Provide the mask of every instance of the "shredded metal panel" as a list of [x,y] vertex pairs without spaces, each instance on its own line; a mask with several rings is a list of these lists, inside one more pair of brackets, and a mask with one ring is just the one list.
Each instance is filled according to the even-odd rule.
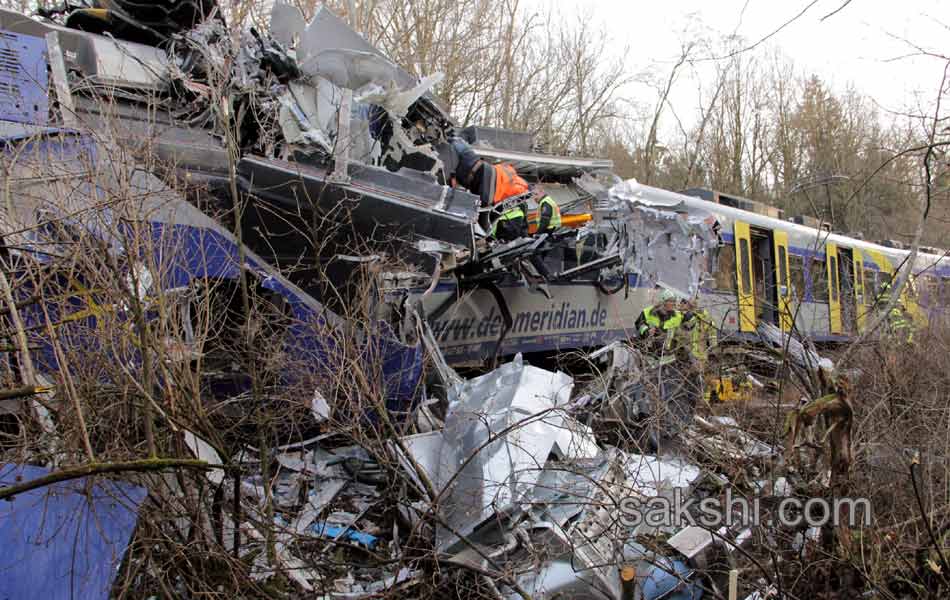
[[432,179],[407,169],[394,173],[382,168],[354,164],[349,167],[350,182],[344,184],[328,182],[329,174],[325,168],[269,159],[245,158],[237,165],[243,188],[260,199],[266,200],[291,214],[310,213],[315,205],[328,216],[348,217],[358,231],[369,239],[384,241],[406,236],[439,240],[468,249],[474,246],[472,227],[475,218],[477,198],[463,191],[439,185]]
[[0,119],[23,123],[42,124],[47,123],[48,115],[46,42],[42,38],[5,31],[0,31]]

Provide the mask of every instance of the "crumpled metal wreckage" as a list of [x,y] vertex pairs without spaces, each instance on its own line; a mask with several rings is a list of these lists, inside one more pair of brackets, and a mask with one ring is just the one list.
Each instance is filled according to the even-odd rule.
[[[277,273],[283,259],[270,243],[289,214],[308,220],[315,203],[348,204],[356,231],[405,235],[399,249],[438,277],[440,265],[459,266],[459,278],[490,279],[556,247],[572,247],[589,235],[606,237],[600,259],[580,268],[660,284],[689,295],[699,287],[707,259],[718,242],[713,215],[683,215],[667,192],[628,181],[605,187],[585,174],[574,182],[593,197],[593,220],[578,230],[490,246],[478,253],[477,197],[444,186],[445,173],[433,142],[453,124],[430,91],[439,74],[416,81],[322,6],[307,25],[295,8],[275,3],[269,36],[247,31],[236,50],[214,20],[169,36],[171,52],[95,37],[1,13],[0,24],[34,36],[57,30],[72,70],[135,101],[142,89],[168,94],[174,81],[177,116],[191,121],[158,127],[144,119],[128,118],[117,135],[154,140],[154,151],[183,175],[220,191],[232,169],[238,173],[238,187],[263,205],[250,211],[243,253],[229,232],[143,171],[136,181],[160,198],[151,218],[157,234],[172,232],[178,243],[214,242],[214,264],[175,264],[172,272],[185,283],[198,276],[234,277],[248,269],[266,286],[288,298],[301,315],[338,320],[314,290],[300,288]],[[462,380],[443,364],[449,401],[443,428],[401,439],[408,455],[395,448],[407,472],[423,493],[431,485],[439,518],[433,535],[436,548],[458,562],[511,567],[518,585],[535,597],[620,598],[619,564],[635,564],[643,599],[701,597],[693,572],[696,555],[660,555],[637,542],[638,536],[657,532],[621,524],[619,503],[632,495],[645,500],[697,485],[703,472],[681,459],[631,454],[600,446],[590,427],[571,416],[572,378],[528,365],[519,357],[473,380]],[[277,561],[302,590],[313,590],[320,577],[305,566],[292,541],[301,536],[378,549],[384,536],[365,516],[379,493],[359,466],[373,463],[361,448],[329,451],[288,447],[273,459],[280,465],[274,490],[280,512]],[[281,145],[252,129],[237,165],[230,164],[214,122],[220,99],[275,126]],[[393,372],[411,372],[388,386],[392,397],[405,404],[417,382],[425,332],[411,345],[393,342]],[[350,585],[332,597],[356,598],[410,582],[416,573],[403,569]],[[260,520],[264,482],[249,476],[240,485],[247,510]],[[91,126],[111,130],[95,102],[76,94],[76,107]],[[249,521],[227,525],[244,536],[248,552],[259,550],[265,536]],[[209,443],[187,432],[184,440],[196,455],[217,465],[223,462]],[[326,421],[330,408],[327,399],[315,391],[314,420]],[[568,281],[578,273],[539,270],[536,274],[549,281]],[[222,70],[225,54],[237,52],[223,83],[208,75]],[[251,576],[266,578],[268,571],[259,552]],[[356,512],[334,510],[342,497]],[[298,343],[319,349],[321,341],[308,338]],[[270,460],[247,451],[246,461]],[[221,472],[213,469],[207,476],[220,484]],[[294,511],[306,487],[304,507]],[[404,124],[423,121],[424,129]]]
[[578,185],[595,198],[593,220],[580,230],[579,237],[601,234],[607,236],[607,248],[618,255],[623,273],[637,274],[641,281],[670,289],[687,298],[696,295],[708,270],[708,260],[720,242],[716,217],[713,213],[702,214],[693,209],[689,213],[685,212],[682,198],[677,194],[642,184],[633,179],[623,181],[615,177],[615,183],[609,187],[591,176],[585,175],[577,180]]
[[[497,578],[498,592],[505,598],[521,597],[510,587],[512,582],[537,599],[567,598],[624,599],[620,567],[633,566],[641,600],[698,600],[704,593],[696,572],[732,544],[748,539],[725,528],[715,532],[624,520],[623,503],[632,500],[640,507],[659,497],[671,499],[678,488],[686,499],[697,493],[708,475],[698,466],[675,456],[640,455],[600,445],[590,429],[567,414],[574,381],[569,376],[527,365],[520,356],[487,374],[470,380],[457,379],[448,393],[451,398],[443,429],[405,437],[389,445],[422,498],[408,509],[413,521],[435,510],[434,548],[449,561],[490,572],[509,573],[513,579]],[[293,540],[318,539],[383,551],[396,546],[365,515],[381,500],[378,484],[365,484],[357,474],[372,471],[372,458],[359,446],[323,450],[318,440],[287,448],[274,457],[279,466],[274,498],[284,516],[278,519],[277,560],[303,589],[317,589],[322,577],[306,565]],[[403,585],[410,585],[418,574],[410,570],[388,573],[354,566],[346,580],[337,580],[331,598],[360,598]],[[246,514],[262,517],[263,486],[254,477],[245,479],[242,485]],[[200,458],[219,465],[221,459],[207,443],[188,433],[185,440]],[[239,524],[250,552],[260,547],[265,537],[249,524]],[[672,550],[660,552],[645,540],[668,538]],[[310,488],[303,508],[294,511],[303,484]],[[267,564],[257,566],[254,577],[267,577]],[[434,488],[435,499],[426,495],[424,479]],[[256,453],[249,449],[246,460],[257,461]]]
[[[444,430],[406,437],[401,440],[409,455],[402,455],[402,464],[421,488],[422,476],[432,484],[441,525],[437,528],[436,547],[456,562],[516,573],[517,584],[535,598],[621,598],[620,566],[635,564],[643,598],[701,598],[701,588],[692,578],[694,567],[713,545],[709,543],[689,557],[660,555],[637,542],[639,535],[656,535],[660,529],[642,524],[627,528],[621,520],[620,505],[625,498],[635,498],[644,503],[657,496],[671,496],[675,487],[688,494],[704,476],[700,468],[682,459],[625,453],[615,448],[601,448],[590,429],[567,414],[573,381],[568,376],[529,366],[519,357],[481,377],[456,384],[449,392],[450,401]],[[506,597],[520,597],[509,590]]]
[[617,341],[588,354],[589,360],[606,365],[602,376],[588,392],[578,399],[574,412],[595,413],[599,421],[607,424],[620,425],[630,432],[637,432],[640,446],[654,452],[679,440],[695,419],[695,410],[702,393],[702,380],[689,358],[661,365],[645,356],[636,348],[622,341]]

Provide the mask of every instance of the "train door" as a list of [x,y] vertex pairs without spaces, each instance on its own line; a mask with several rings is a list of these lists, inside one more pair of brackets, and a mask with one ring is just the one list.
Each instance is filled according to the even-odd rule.
[[772,232],[774,248],[773,253],[775,260],[775,274],[776,280],[775,291],[779,321],[779,325],[783,331],[791,331],[794,323],[794,316],[791,304],[791,286],[788,250],[788,237],[787,232],[777,230]]
[[756,326],[755,293],[753,276],[752,245],[750,227],[748,223],[736,220],[734,224],[737,280],[738,313],[739,331],[744,332],[755,332]]
[[776,269],[777,265],[774,254],[774,246],[772,233],[770,230],[751,228],[751,235],[753,254],[753,271],[755,295],[755,309],[757,321],[761,320],[778,325],[779,319]]
[[838,251],[837,245],[830,242],[826,244],[826,271],[828,275],[828,294],[829,316],[830,333],[835,334],[842,334],[842,315],[841,311],[840,282]]
[[843,333],[852,334],[857,331],[857,319],[859,307],[857,288],[857,281],[855,277],[853,255],[853,250],[848,248],[838,248],[838,255],[839,302],[841,307]]
[[[789,291],[788,286],[787,237],[778,239],[778,245],[770,230],[751,227],[748,223],[737,221],[735,225],[737,284],[737,294],[739,302],[740,332],[754,332],[759,319],[775,324],[780,324],[780,308],[783,299],[787,299]],[[784,261],[777,261],[778,256],[784,257]]]
[[864,329],[866,316],[867,316],[868,292],[868,287],[865,280],[865,273],[863,257],[861,250],[856,248],[852,250],[852,274],[854,283],[856,312],[855,319],[856,331],[861,333]]

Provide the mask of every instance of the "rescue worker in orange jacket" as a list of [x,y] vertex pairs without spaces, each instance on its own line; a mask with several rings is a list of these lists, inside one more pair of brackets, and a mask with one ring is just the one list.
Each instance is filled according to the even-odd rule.
[[[529,187],[526,181],[519,176],[512,165],[505,163],[494,165],[481,160],[468,143],[459,138],[453,138],[449,142],[452,150],[446,170],[453,173],[451,180],[453,186],[460,185],[479,196],[482,208],[493,207],[512,197],[526,193]],[[520,204],[505,210],[492,225],[487,215],[479,222],[486,230],[491,228],[492,235],[504,240],[513,239],[527,235],[527,221],[526,208]]]

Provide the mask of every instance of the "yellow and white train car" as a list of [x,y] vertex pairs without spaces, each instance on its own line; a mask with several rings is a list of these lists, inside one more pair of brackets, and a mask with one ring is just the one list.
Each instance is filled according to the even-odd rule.
[[[689,208],[714,211],[719,217],[722,238],[712,279],[703,291],[702,300],[717,318],[724,333],[752,334],[760,321],[770,322],[787,331],[794,326],[797,331],[819,342],[844,342],[863,330],[883,285],[891,280],[908,259],[910,250],[889,247],[690,196],[685,202]],[[942,255],[919,252],[912,267],[912,276],[903,293],[904,304],[920,326],[941,317],[944,307],[950,300],[950,260]]]

